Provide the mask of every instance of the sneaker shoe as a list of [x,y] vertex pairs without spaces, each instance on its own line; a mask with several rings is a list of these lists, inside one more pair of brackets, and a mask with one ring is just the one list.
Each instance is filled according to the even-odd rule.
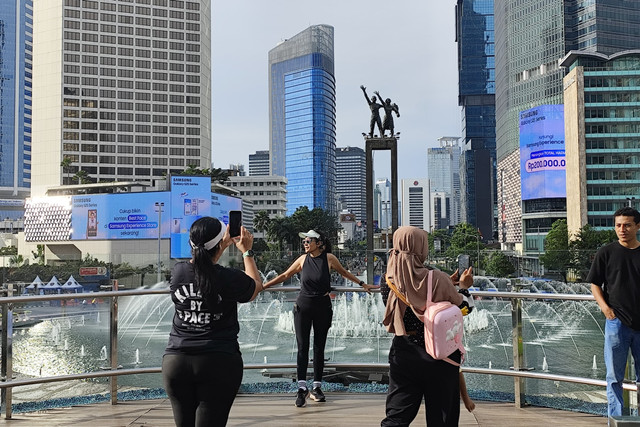
[[314,401],[319,402],[325,402],[326,400],[325,396],[320,387],[315,387],[311,392],[311,397]]
[[309,395],[309,390],[307,389],[299,388],[297,392],[297,396],[296,401],[295,403],[296,407],[304,407],[306,404],[306,399]]

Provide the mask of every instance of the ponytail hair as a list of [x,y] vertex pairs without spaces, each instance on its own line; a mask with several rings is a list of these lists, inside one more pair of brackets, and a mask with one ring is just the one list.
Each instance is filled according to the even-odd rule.
[[190,241],[195,277],[195,284],[204,299],[210,307],[218,303],[219,296],[218,289],[215,282],[215,275],[216,275],[212,258],[220,249],[220,244],[225,230],[222,223],[216,218],[210,217],[203,217],[196,220],[192,225],[190,231]]
[[317,232],[320,236],[320,238],[316,240],[322,241],[322,244],[323,252],[330,253],[331,253],[332,249],[332,245],[331,242],[327,236],[322,232]]

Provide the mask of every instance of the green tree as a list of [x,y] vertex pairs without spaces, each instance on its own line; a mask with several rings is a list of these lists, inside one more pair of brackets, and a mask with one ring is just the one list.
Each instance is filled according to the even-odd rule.
[[43,265],[45,261],[45,246],[42,244],[38,244],[37,247],[37,251],[32,251],[32,253],[34,260],[36,260],[38,264]]
[[613,229],[605,230],[596,230],[590,225],[586,223],[575,236],[569,245],[572,252],[573,266],[580,280],[585,280],[596,252],[602,246],[613,241],[617,240],[617,235]]
[[228,180],[229,174],[225,171],[220,168],[212,168],[214,169],[205,168],[201,169],[193,165],[189,165],[180,175],[210,176],[212,182],[224,182]]
[[66,184],[70,184],[71,182],[70,181],[69,174],[72,161],[71,157],[67,156],[64,156],[63,159],[60,164],[63,170],[63,173],[66,173],[66,178],[63,183]]
[[507,277],[515,272],[515,268],[508,258],[503,252],[499,251],[494,251],[488,258],[485,269],[487,275],[499,277]]
[[75,174],[74,177],[78,182],[78,184],[87,184],[93,182],[86,171],[81,169],[82,170],[78,170]]
[[545,253],[540,256],[540,260],[547,270],[554,271],[561,275],[566,283],[567,280],[567,272],[573,265],[573,255],[570,250],[569,237],[566,219],[559,219],[554,222],[544,241]]
[[447,256],[452,259],[456,259],[459,254],[465,254],[469,255],[473,265],[477,266],[479,253],[486,246],[480,241],[481,237],[479,230],[470,224],[466,223],[462,223],[455,226],[455,228],[450,240],[450,245],[446,252]]

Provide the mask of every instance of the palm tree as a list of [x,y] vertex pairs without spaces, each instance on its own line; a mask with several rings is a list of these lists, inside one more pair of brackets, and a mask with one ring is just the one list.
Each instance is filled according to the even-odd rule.
[[66,182],[63,182],[63,184],[68,184],[70,183],[69,174],[70,173],[69,169],[72,163],[72,161],[71,157],[65,156],[64,155],[63,159],[60,164],[63,170],[63,173],[66,173]]

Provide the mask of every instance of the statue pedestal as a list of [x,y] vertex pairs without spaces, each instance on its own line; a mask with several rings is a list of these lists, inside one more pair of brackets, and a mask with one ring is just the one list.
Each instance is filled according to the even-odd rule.
[[391,175],[390,179],[391,187],[391,198],[392,234],[398,227],[398,193],[397,170],[397,136],[387,137],[368,137],[365,133],[366,159],[366,219],[367,241],[367,283],[373,283],[374,275],[374,248],[373,207],[373,150],[389,150],[391,153]]

